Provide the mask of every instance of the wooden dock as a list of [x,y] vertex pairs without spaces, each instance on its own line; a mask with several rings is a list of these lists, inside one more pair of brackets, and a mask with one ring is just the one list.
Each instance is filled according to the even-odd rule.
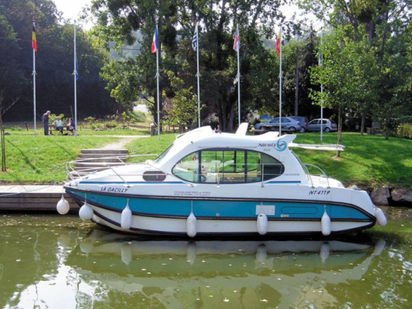
[[60,185],[0,185],[0,212],[12,212],[16,211],[21,212],[56,212],[56,205],[63,193],[70,206],[70,213],[77,213],[79,208],[78,204],[74,202],[74,201],[71,197],[64,193],[64,188]]

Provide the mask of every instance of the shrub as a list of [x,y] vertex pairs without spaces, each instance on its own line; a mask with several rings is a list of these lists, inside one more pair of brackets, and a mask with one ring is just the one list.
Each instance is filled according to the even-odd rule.
[[104,129],[104,125],[100,123],[95,123],[90,125],[91,129],[96,130],[100,130]]
[[109,121],[105,122],[104,126],[109,129],[116,128],[118,124],[117,125],[116,121]]
[[404,124],[400,124],[397,129],[397,133],[399,137],[403,137],[405,138],[412,139],[412,124],[402,123]]
[[92,123],[96,121],[96,118],[91,116],[84,118],[84,121],[88,123]]
[[412,115],[404,115],[406,116],[402,116],[397,119],[399,123],[407,123],[412,124]]

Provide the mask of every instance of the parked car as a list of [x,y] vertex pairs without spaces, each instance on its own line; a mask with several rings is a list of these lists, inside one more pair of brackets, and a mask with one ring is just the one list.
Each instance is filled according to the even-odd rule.
[[306,131],[307,131],[308,120],[307,117],[299,116],[290,116],[288,117],[298,121],[300,123],[301,127],[300,133],[301,131],[302,133]]
[[[302,128],[299,122],[289,117],[282,117],[281,119],[281,123],[282,131],[285,131],[293,133],[293,132],[300,131]],[[266,131],[278,131],[279,129],[279,117],[275,117],[277,118],[274,118],[268,122],[259,123],[255,125],[255,130]]]
[[[308,124],[307,130],[310,131],[320,131],[321,129],[321,123],[323,131],[327,133],[333,131],[337,131],[337,124],[332,121],[328,119],[322,119],[324,120],[318,119],[312,119]],[[322,123],[320,122],[323,121]]]

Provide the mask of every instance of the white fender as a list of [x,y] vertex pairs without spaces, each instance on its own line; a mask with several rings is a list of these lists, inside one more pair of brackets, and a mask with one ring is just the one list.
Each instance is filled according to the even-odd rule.
[[267,229],[268,221],[267,217],[265,214],[259,213],[257,217],[257,230],[260,235],[264,235],[267,233]]
[[191,241],[190,241],[187,246],[187,250],[186,261],[192,265],[193,265],[196,259],[196,243]]
[[121,259],[121,260],[125,265],[129,265],[132,260],[133,257],[132,252],[131,245],[125,243],[123,244],[122,245],[120,249]]
[[65,199],[63,195],[62,195],[60,200],[58,202],[56,206],[56,209],[59,214],[64,215],[68,213],[70,209],[70,206],[67,200]]
[[187,235],[192,238],[196,236],[197,232],[196,227],[197,220],[192,211],[189,216],[187,218],[186,225]]
[[330,252],[330,247],[329,243],[325,242],[326,243],[322,243],[320,249],[320,256],[322,263],[325,263],[326,261],[329,256]]
[[375,216],[379,225],[384,226],[387,224],[387,220],[385,215],[381,209],[377,207],[375,207]]
[[379,239],[377,243],[375,244],[374,251],[372,254],[372,256],[378,256],[382,253],[385,248],[386,244],[386,241],[383,239]]
[[79,211],[79,215],[80,219],[85,221],[88,220],[92,219],[93,215],[93,210],[91,206],[85,202],[81,207]]
[[87,240],[84,240],[79,243],[79,247],[82,253],[86,253],[86,254],[90,253],[93,249],[93,247],[94,247],[92,242]]
[[132,222],[132,213],[129,207],[128,202],[126,206],[123,210],[121,214],[121,227],[124,229],[130,229]]
[[267,259],[267,249],[265,245],[263,244],[262,244],[258,246],[256,252],[256,262],[259,264],[265,264]]
[[331,222],[330,218],[325,210],[323,215],[321,219],[321,230],[323,235],[326,236],[330,235],[331,233]]

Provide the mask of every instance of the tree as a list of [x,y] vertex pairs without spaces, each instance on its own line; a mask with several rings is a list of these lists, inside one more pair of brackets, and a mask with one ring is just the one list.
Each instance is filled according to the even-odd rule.
[[[118,48],[125,43],[133,43],[133,30],[139,30],[141,35],[141,52],[135,59],[133,70],[136,70],[136,87],[140,93],[146,93],[155,98],[155,57],[150,57],[149,49],[153,34],[155,22],[158,21],[161,46],[161,87],[167,94],[171,84],[166,72],[171,71],[179,78],[184,81],[186,90],[195,86],[196,58],[190,46],[196,20],[200,23],[200,48],[201,84],[208,87],[202,86],[201,100],[205,107],[203,114],[218,113],[222,130],[231,131],[236,117],[237,93],[233,83],[236,75],[236,53],[232,50],[234,28],[239,24],[241,36],[241,77],[242,117],[246,115],[249,108],[267,100],[271,102],[273,82],[270,86],[264,78],[273,75],[269,53],[263,46],[261,36],[272,35],[275,22],[280,20],[279,10],[280,0],[256,0],[245,2],[233,0],[167,1],[142,1],[138,3],[118,0],[95,0],[92,9],[100,22],[100,26],[96,28],[96,33],[102,42],[114,41]],[[116,87],[124,82],[118,80],[111,86]],[[129,101],[137,98],[130,91]],[[122,76],[129,76],[128,72]]]
[[197,109],[197,95],[194,95],[192,87],[188,88],[184,88],[184,82],[181,78],[176,77],[172,71],[168,71],[167,74],[170,81],[171,91],[172,89],[173,93],[169,94],[171,101],[171,106],[165,109],[165,121],[171,125],[175,125],[179,126],[181,132],[187,127],[192,127],[196,121]]
[[[40,119],[42,113],[48,109],[68,115],[73,111],[73,25],[61,25],[61,14],[57,10],[53,2],[49,0],[14,0],[0,2],[0,59],[1,65],[0,70],[2,78],[0,87],[4,87],[7,91],[3,91],[4,102],[14,102],[14,98],[19,97],[18,101],[5,116],[9,120],[20,120],[33,119],[32,74],[32,53],[31,42],[32,20],[36,20],[36,33],[38,44],[38,50],[36,54],[37,88],[37,119]],[[77,47],[80,78],[78,82],[78,111],[80,116],[90,115],[101,116],[115,111],[116,106],[104,89],[105,83],[98,75],[106,56],[92,44],[92,38],[78,27]]]
[[[408,42],[410,45],[410,36],[405,35],[410,24],[410,12],[412,7],[410,1],[406,0],[353,0],[349,1],[335,0],[333,1],[319,1],[314,4],[307,1],[303,1],[313,12],[317,13],[319,17],[331,26],[330,32],[338,32],[341,41],[347,46],[353,45],[347,52],[351,52],[357,55],[357,59],[351,58],[351,64],[358,63],[352,67],[354,76],[359,77],[351,83],[342,83],[347,93],[356,92],[356,99],[350,108],[354,111],[361,114],[361,134],[364,130],[365,117],[369,112],[369,116],[380,121],[384,129],[386,139],[388,138],[393,121],[402,110],[409,110],[405,106],[411,102],[407,98],[412,94],[405,89],[405,79],[400,76],[410,76],[411,67],[407,60]],[[333,71],[333,78],[341,77],[340,73],[346,71],[342,68],[341,72]],[[335,89],[333,96],[339,96],[338,92],[343,90]],[[333,45],[328,45],[333,50],[337,49]],[[316,69],[312,72],[316,75]],[[340,66],[346,65],[341,62]],[[322,51],[327,52],[322,47]]]

